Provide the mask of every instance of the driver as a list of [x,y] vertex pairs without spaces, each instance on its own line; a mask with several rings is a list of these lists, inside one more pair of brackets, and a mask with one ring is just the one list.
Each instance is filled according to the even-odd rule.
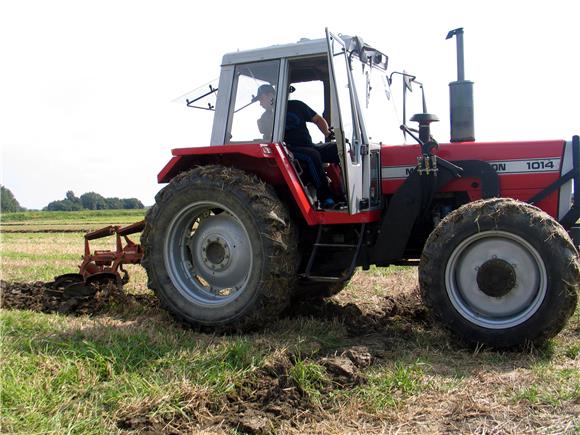
[[275,97],[275,89],[270,85],[265,85],[259,86],[256,97],[253,97],[252,102],[259,101],[261,106],[264,110],[264,112],[261,117],[257,120],[258,128],[264,139],[270,141],[272,138],[272,132],[274,119]]
[[[288,100],[284,141],[296,158],[306,163],[313,183],[317,191],[317,195],[323,207],[329,208],[335,205],[328,184],[328,180],[322,165],[324,163],[339,163],[336,143],[319,149],[314,145],[306,124],[308,122],[313,122],[324,135],[327,141],[334,140],[334,135],[325,119],[303,102],[298,100]],[[257,122],[259,130],[263,134],[265,139],[271,136],[274,114],[275,90],[271,85],[263,85],[259,87],[254,101],[260,101],[260,104],[265,111]]]

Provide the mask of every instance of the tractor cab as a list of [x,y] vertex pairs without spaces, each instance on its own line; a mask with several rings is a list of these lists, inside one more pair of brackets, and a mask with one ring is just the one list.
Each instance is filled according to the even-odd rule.
[[[384,143],[402,143],[403,139],[392,101],[387,73],[388,57],[365,43],[359,37],[337,36],[327,31],[326,39],[302,40],[297,43],[227,54],[223,58],[217,96],[211,142],[212,146],[273,143],[284,144],[288,117],[288,100],[300,100],[322,116],[335,133],[335,143],[328,143],[313,123],[307,123],[314,146],[321,150],[325,147],[335,147],[340,165],[326,164],[325,169],[331,183],[331,191],[343,201],[342,211],[354,214],[380,208],[380,145]],[[258,99],[258,89],[266,86],[274,91],[272,106],[265,109]],[[292,159],[298,172],[309,172],[308,164]],[[310,202],[316,199],[310,194]],[[285,150],[292,157],[291,150]]]

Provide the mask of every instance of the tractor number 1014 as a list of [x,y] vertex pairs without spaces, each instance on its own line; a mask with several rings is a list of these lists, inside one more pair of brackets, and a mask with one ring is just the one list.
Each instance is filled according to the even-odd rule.
[[531,161],[526,162],[527,164],[527,169],[530,170],[537,170],[554,169],[555,167],[554,163],[551,159],[547,161]]

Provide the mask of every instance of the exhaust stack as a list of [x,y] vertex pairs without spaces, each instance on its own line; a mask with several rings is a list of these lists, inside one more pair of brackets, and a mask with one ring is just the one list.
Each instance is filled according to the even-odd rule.
[[465,81],[464,60],[463,35],[463,28],[459,28],[449,32],[446,39],[450,39],[454,36],[456,37],[457,57],[457,81],[449,82],[450,92],[450,110],[451,132],[451,142],[475,141],[474,126],[473,81]]

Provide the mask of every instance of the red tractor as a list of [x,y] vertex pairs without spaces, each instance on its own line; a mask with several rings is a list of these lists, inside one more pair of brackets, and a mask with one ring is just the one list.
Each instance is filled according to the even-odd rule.
[[[421,294],[426,305],[440,322],[465,340],[503,347],[544,340],[558,334],[576,308],[579,277],[577,220],[580,213],[572,198],[580,180],[580,139],[484,143],[474,141],[472,84],[463,77],[462,29],[449,33],[458,39],[458,81],[451,83],[451,143],[439,144],[430,135],[430,123],[438,119],[425,111],[410,118],[418,123],[418,131],[400,124],[393,109],[392,80],[387,56],[356,37],[338,36],[327,31],[326,38],[224,55],[218,88],[210,86],[205,96],[215,96],[215,103],[197,107],[215,110],[211,146],[171,150],[173,156],[158,175],[158,182],[168,184],[156,195],[156,202],[147,215],[138,251],[148,276],[148,284],[169,311],[190,324],[241,329],[256,327],[277,318],[294,298],[326,298],[343,290],[357,267],[400,265],[418,265]],[[323,208],[312,182],[314,168],[284,143],[289,101],[299,98],[317,110],[334,131],[334,140],[316,145],[320,154],[329,147],[337,153],[337,162],[324,164],[335,206]],[[264,129],[256,92],[264,84],[273,89],[273,110]],[[407,87],[416,79],[405,73],[399,73]],[[403,133],[417,143],[401,145]],[[187,101],[193,107],[202,100],[196,99]]]

